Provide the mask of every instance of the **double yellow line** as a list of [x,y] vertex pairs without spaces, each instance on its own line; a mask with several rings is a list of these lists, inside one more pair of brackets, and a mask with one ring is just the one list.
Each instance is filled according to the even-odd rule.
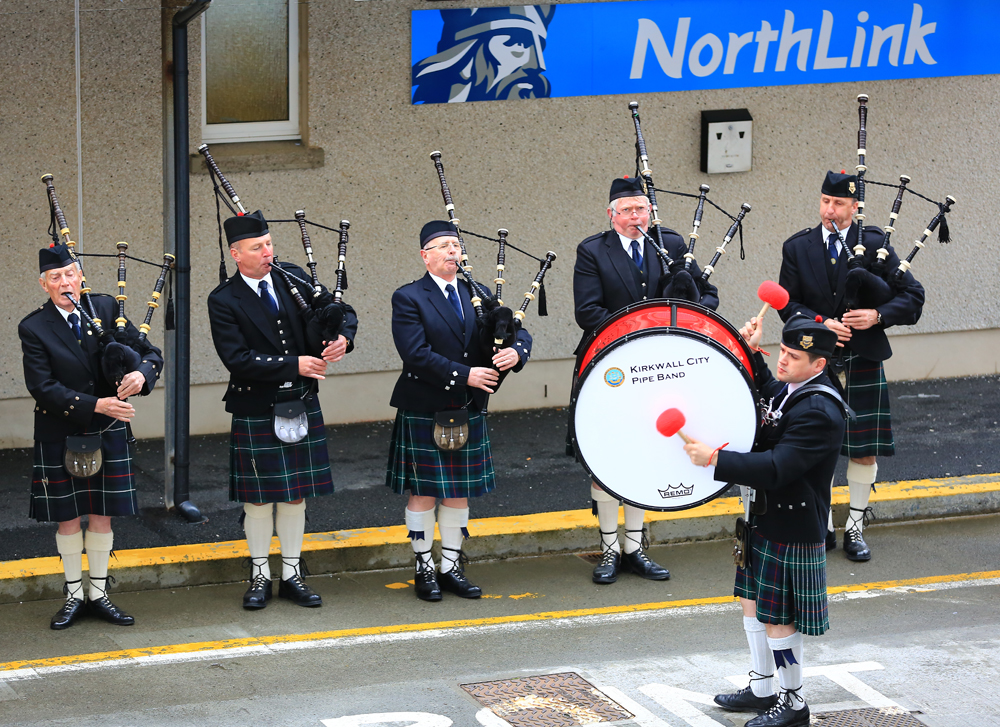
[[[0,663],[0,682],[4,677],[4,672],[87,665],[157,656],[198,655],[198,653],[309,642],[324,642],[355,637],[375,636],[547,621],[582,617],[636,613],[732,603],[736,600],[731,596],[712,597],[595,608],[553,611],[507,616],[333,630],[301,634],[293,634],[242,638],[168,645]],[[829,587],[829,595],[854,592],[927,587],[939,584],[1000,579],[1000,570],[998,570]]]

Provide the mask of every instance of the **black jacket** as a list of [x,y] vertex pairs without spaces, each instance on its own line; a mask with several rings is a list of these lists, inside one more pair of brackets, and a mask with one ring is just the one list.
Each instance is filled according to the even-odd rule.
[[[814,228],[801,231],[787,240],[783,246],[779,284],[789,292],[790,303],[778,313],[784,322],[799,311],[811,317],[840,318],[846,311],[845,293],[848,265],[840,265],[835,291],[831,291],[826,271],[827,257],[823,229],[820,225]],[[907,271],[902,278],[902,285],[895,297],[877,308],[883,319],[883,323],[868,329],[853,331],[851,339],[845,347],[870,360],[881,361],[889,358],[892,352],[884,330],[892,325],[914,325],[921,315],[924,298],[924,288]],[[865,226],[866,258],[873,263],[884,234],[879,227]],[[898,268],[899,258],[890,245],[886,269],[891,272]],[[846,236],[847,245],[853,249],[857,240],[857,224],[852,224]]]
[[[475,314],[468,284],[462,279],[456,280],[456,288],[463,307],[464,321],[460,319],[428,272],[421,278],[397,289],[392,297],[392,328],[393,340],[404,366],[392,393],[390,405],[400,409],[424,413],[460,408],[471,401],[470,410],[482,411],[489,395],[481,389],[468,387],[467,382],[471,367],[489,367],[492,361],[481,352],[477,339]],[[521,360],[511,371],[520,371],[529,359],[532,339],[527,330],[520,328],[514,346]]]
[[[79,433],[92,424],[103,427],[111,423],[111,418],[95,413],[98,398],[116,396],[117,386],[105,379],[101,370],[98,337],[85,321],[81,321],[82,343],[78,342],[66,321],[50,300],[24,318],[17,327],[22,347],[25,384],[35,401],[34,436],[35,441],[56,442],[64,440],[66,436]],[[162,371],[163,361],[160,350],[153,346],[151,351],[144,357],[139,369],[146,380],[140,395],[149,394]],[[117,303],[111,296],[91,294],[95,309],[104,326],[113,326],[117,313]],[[129,323],[129,331],[137,335],[135,328]]]
[[[207,301],[214,345],[221,360],[230,373],[229,385],[224,398],[227,412],[245,416],[263,415],[270,412],[283,383],[298,381],[298,355],[320,356],[321,351],[307,351],[303,318],[280,274],[272,273],[273,286],[280,303],[278,318],[274,317],[261,300],[256,290],[250,288],[240,274],[236,273],[210,293]],[[357,316],[348,308],[342,333],[348,340],[347,352],[352,350],[358,324]],[[309,275],[293,264],[282,263],[282,268],[307,281]]]
[[[778,543],[819,543],[825,540],[830,502],[831,482],[843,442],[846,424],[841,410],[826,394],[811,394],[793,402],[749,454],[719,450],[714,479],[760,489],[766,493],[767,509],[764,515],[751,517],[761,536]],[[760,353],[755,355],[755,384],[765,400],[778,395],[786,385],[773,378]],[[812,382],[833,387],[824,372]]]
[[[643,269],[642,274],[623,248],[618,233],[613,229],[586,238],[578,245],[573,282],[576,322],[584,332],[574,353],[579,353],[590,334],[609,317],[626,306],[656,297],[656,288],[661,272],[660,261],[652,244],[645,241],[643,249]],[[664,247],[672,260],[681,260],[688,248],[677,233],[662,227]],[[709,283],[699,304],[714,310],[719,305],[718,290]],[[700,278],[701,272],[696,263],[692,267],[692,278]]]

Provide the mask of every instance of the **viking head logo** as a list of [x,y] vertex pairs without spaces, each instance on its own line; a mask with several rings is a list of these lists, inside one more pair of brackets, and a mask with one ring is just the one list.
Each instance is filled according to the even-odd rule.
[[448,9],[440,11],[444,24],[437,54],[417,62],[412,69],[413,103],[436,103],[549,97],[551,89],[549,81],[543,74],[546,68],[543,54],[548,28],[555,10],[553,5],[528,5],[511,7]]

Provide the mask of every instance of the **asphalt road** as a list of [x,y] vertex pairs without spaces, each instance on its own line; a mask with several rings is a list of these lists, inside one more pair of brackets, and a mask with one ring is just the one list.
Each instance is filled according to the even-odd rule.
[[[322,609],[303,609],[279,600],[257,613],[240,609],[240,584],[115,595],[115,600],[138,618],[135,626],[121,629],[88,619],[61,633],[48,630],[46,621],[58,605],[55,601],[0,605],[0,724],[92,727],[230,725],[433,727],[504,726],[461,686],[517,678],[525,693],[496,707],[512,718],[529,707],[552,703],[528,677],[567,673],[581,676],[632,715],[610,724],[656,727],[742,725],[745,718],[726,714],[711,704],[712,694],[733,690],[750,668],[738,605],[730,601],[733,571],[727,541],[655,547],[652,555],[670,567],[674,580],[654,583],[626,575],[614,586],[594,586],[589,579],[591,564],[574,555],[519,559],[471,565],[468,575],[483,586],[488,598],[473,602],[450,597],[437,604],[418,602],[407,584],[409,569],[312,578],[311,583],[326,599]],[[877,707],[901,709],[929,727],[992,727],[1000,722],[995,690],[1000,656],[1000,624],[997,543],[1000,515],[871,527],[878,554],[869,564],[850,563],[836,553],[828,564],[832,629],[822,637],[806,637],[804,695],[814,712]],[[587,707],[570,698],[559,705],[561,710],[585,723]],[[9,661],[46,659],[45,664],[10,672]]]
[[[1000,376],[990,376],[894,383],[889,386],[897,450],[896,457],[879,459],[879,480],[892,481],[1000,472],[1000,386]],[[527,514],[590,507],[588,478],[580,465],[564,454],[567,409],[540,409],[490,414],[489,423],[499,486],[495,492],[472,503],[472,518]],[[210,520],[205,524],[191,526],[163,508],[163,440],[142,440],[136,446],[140,515],[114,520],[117,550],[244,538],[237,521],[242,508],[228,500],[228,434],[191,438],[191,499]],[[392,422],[374,422],[329,427],[328,441],[337,492],[331,497],[313,499],[309,504],[307,530],[317,532],[402,524],[405,500],[383,486]],[[0,450],[0,561],[53,555],[53,524],[36,524],[26,517],[31,467],[31,450]],[[842,459],[839,481],[842,485],[846,461]]]

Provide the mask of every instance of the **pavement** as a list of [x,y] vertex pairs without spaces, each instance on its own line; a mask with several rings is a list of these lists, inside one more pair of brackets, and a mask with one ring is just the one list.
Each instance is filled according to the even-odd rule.
[[[1000,439],[997,435],[1000,406],[999,376],[895,382],[890,387],[897,455],[880,459],[876,514],[886,521],[985,513],[1000,510],[1000,469]],[[490,414],[490,426],[499,486],[496,492],[473,502],[469,554],[478,559],[593,549],[596,543],[586,474],[575,460],[563,453],[568,410],[557,408]],[[191,438],[191,497],[209,521],[193,525],[163,509],[163,440],[143,440],[136,447],[140,514],[115,520],[117,562],[113,563],[121,591],[235,581],[244,577],[239,563],[245,556],[238,519],[242,507],[228,501],[228,436],[216,435]],[[329,427],[328,440],[338,492],[333,496],[309,501],[306,551],[314,574],[396,567],[411,559],[401,523],[405,500],[382,485],[392,422],[375,422]],[[31,450],[4,450],[0,452],[0,602],[56,597],[61,583],[57,558],[53,558],[53,524],[39,524],[26,518]],[[649,513],[652,542],[675,542],[726,537],[737,509],[734,499],[725,497],[683,513]],[[847,488],[835,489],[835,519],[841,524],[846,516]],[[843,458],[838,473],[838,484],[845,484]]]
[[[134,627],[116,627],[88,617],[66,631],[50,631],[47,621],[59,605],[55,600],[0,604],[0,724],[102,727],[282,725],[288,727],[458,727],[539,724],[590,724],[581,692],[562,689],[559,703],[530,679],[569,673],[580,676],[634,717],[600,720],[623,727],[738,727],[751,715],[724,713],[712,703],[711,695],[745,685],[749,662],[739,607],[732,596],[733,568],[729,543],[717,540],[652,546],[651,557],[671,567],[672,580],[653,582],[626,573],[612,586],[591,583],[591,561],[574,553],[471,563],[467,574],[485,590],[483,599],[465,600],[447,594],[441,603],[425,603],[414,598],[411,567],[315,576],[308,581],[324,600],[323,608],[305,610],[277,597],[263,611],[244,611],[239,604],[245,585],[236,583],[115,593],[114,601],[137,618]],[[882,710],[879,721],[818,723],[982,727],[1000,723],[995,666],[1000,655],[1000,583],[996,541],[1000,514],[874,525],[867,532],[878,551],[870,563],[851,563],[833,552],[827,567],[831,630],[804,641],[805,696],[815,715],[861,708]],[[548,705],[578,719],[528,721],[529,715]],[[470,690],[487,683],[502,700],[490,702]]]

